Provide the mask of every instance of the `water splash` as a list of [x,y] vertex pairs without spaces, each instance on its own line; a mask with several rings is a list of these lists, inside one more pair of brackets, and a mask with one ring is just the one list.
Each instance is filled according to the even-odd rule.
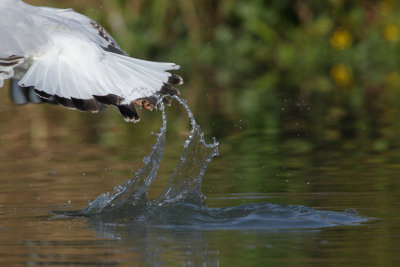
[[321,211],[298,205],[283,205],[266,203],[248,204],[234,207],[218,208],[209,208],[205,205],[201,187],[202,179],[208,165],[214,156],[218,155],[218,144],[216,140],[211,144],[205,142],[203,133],[186,102],[178,97],[172,97],[185,108],[191,123],[191,131],[184,145],[184,151],[178,162],[168,183],[163,192],[154,200],[150,201],[147,196],[152,182],[156,179],[158,170],[164,153],[165,140],[167,129],[167,119],[163,105],[160,102],[160,109],[162,113],[162,125],[157,135],[157,140],[148,156],[143,159],[144,166],[135,173],[134,177],[121,185],[115,187],[113,193],[103,193],[85,209],[80,211],[56,212],[57,214],[89,217],[93,223],[97,221],[102,222],[107,221],[113,223],[123,221],[124,223],[133,224],[143,223],[164,228],[228,229],[263,229],[316,228],[340,225],[355,225],[366,221],[370,218],[361,217],[353,210],[343,212]]
[[204,140],[204,135],[198,124],[197,124],[193,115],[185,101],[177,97],[175,97],[178,101],[186,110],[190,119],[192,128],[188,137],[184,144],[184,151],[173,173],[167,186],[162,194],[156,199],[155,204],[162,205],[168,203],[173,203],[177,202],[190,203],[200,206],[204,205],[204,197],[201,190],[201,182],[207,167],[213,157],[218,155],[218,143],[214,137],[213,144],[207,144]]
[[167,129],[167,120],[163,104],[160,102],[160,109],[162,113],[162,125],[160,131],[156,134],[157,141],[149,155],[143,158],[144,166],[135,173],[134,178],[115,188],[113,193],[103,193],[84,210],[81,212],[85,215],[116,212],[135,214],[146,209],[151,206],[157,206],[169,203],[174,203],[178,202],[191,203],[198,205],[203,205],[204,197],[201,191],[201,186],[202,178],[208,165],[212,158],[218,154],[218,144],[214,138],[213,144],[207,144],[204,140],[204,135],[199,126],[196,122],[192,112],[184,100],[175,96],[173,98],[177,100],[186,110],[191,123],[191,131],[184,145],[184,151],[172,175],[168,184],[162,194],[153,201],[149,201],[148,196],[148,192],[152,183],[155,179],[164,153],[165,140]]

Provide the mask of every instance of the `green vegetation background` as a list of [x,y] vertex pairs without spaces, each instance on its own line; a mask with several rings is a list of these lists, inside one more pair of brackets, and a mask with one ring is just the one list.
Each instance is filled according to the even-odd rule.
[[[221,1],[203,0],[127,0],[65,1],[26,1],[31,3],[61,7],[71,7],[98,21],[112,34],[123,49],[135,57],[159,61],[174,61],[182,67],[179,72],[186,82],[181,90],[208,135],[220,137],[230,135],[238,131],[245,134],[265,135],[285,143],[298,150],[307,151],[324,148],[357,149],[377,151],[387,150],[400,144],[398,136],[400,121],[398,114],[400,87],[400,4],[393,0],[374,1],[370,0],[307,0],[225,0]],[[184,130],[179,122],[187,119],[178,108],[172,107],[176,123],[172,122],[172,126],[179,132]],[[91,127],[108,127],[120,120],[119,115],[103,115],[107,123],[100,126],[93,122]],[[82,120],[76,114],[73,120]],[[127,130],[136,126],[126,125]],[[145,120],[150,118],[144,113]]]

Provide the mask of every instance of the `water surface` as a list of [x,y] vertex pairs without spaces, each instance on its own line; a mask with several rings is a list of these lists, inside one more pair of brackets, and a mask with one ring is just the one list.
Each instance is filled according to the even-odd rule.
[[[83,132],[80,137],[73,137],[74,128],[79,129],[80,125],[60,125],[57,119],[40,117],[42,110],[33,106],[10,107],[2,116],[8,127],[2,129],[2,143],[0,202],[0,239],[2,264],[95,265],[171,265],[196,266],[285,264],[290,265],[392,265],[398,262],[399,234],[398,219],[399,183],[397,178],[400,172],[397,162],[399,155],[396,150],[379,154],[348,153],[339,151],[307,154],[292,150],[266,136],[242,131],[228,137],[219,137],[219,155],[211,161],[203,177],[201,188],[205,197],[191,201],[178,197],[182,187],[168,198],[165,190],[176,184],[168,182],[185,149],[183,145],[191,129],[190,122],[186,134],[169,138],[167,130],[163,162],[147,196],[140,209],[114,212],[81,214],[90,207],[89,203],[108,191],[112,195],[113,188],[129,181],[140,167],[146,166],[141,159],[155,151],[153,146],[162,135],[156,134],[162,126],[160,120],[161,112],[153,113],[154,121],[142,122],[148,134],[134,135],[135,142],[126,143],[124,131],[113,132],[122,141],[104,145],[96,141],[88,142],[90,134]],[[11,131],[13,122],[5,119],[7,112],[17,112],[15,116],[32,128]],[[34,119],[25,117],[27,110],[31,117],[41,119],[48,129],[45,140],[35,132]],[[90,123],[99,123],[95,115],[77,113]],[[52,107],[45,107],[64,116],[69,114]],[[96,138],[103,140],[110,134],[105,131]],[[212,138],[206,136],[207,143],[213,144]],[[174,115],[167,114],[170,122]],[[108,111],[105,115],[109,116],[114,111]],[[80,214],[70,212],[80,210]],[[57,128],[57,133],[50,129]]]

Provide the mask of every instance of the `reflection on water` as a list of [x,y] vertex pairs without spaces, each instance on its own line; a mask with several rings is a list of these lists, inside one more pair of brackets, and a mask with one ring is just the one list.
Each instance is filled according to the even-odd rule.
[[162,229],[158,229],[150,226],[143,222],[139,221],[131,224],[101,223],[96,219],[89,219],[89,226],[96,234],[98,238],[108,238],[122,241],[127,246],[133,248],[137,257],[136,261],[148,266],[158,266],[167,264],[173,266],[197,266],[200,264],[207,266],[220,266],[220,259],[219,250],[212,245],[206,233],[202,231],[187,231],[183,230],[175,231],[170,231]]
[[[215,237],[222,238],[218,243],[227,238],[225,233],[220,231],[233,230],[258,231],[261,239],[253,238],[244,247],[252,249],[260,246],[269,249],[280,245],[268,240],[302,234],[312,236],[313,232],[309,232],[305,229],[320,229],[325,227],[358,225],[369,218],[359,216],[357,212],[351,209],[341,212],[317,210],[301,205],[284,205],[261,202],[221,208],[210,208],[206,206],[201,188],[203,175],[212,158],[218,154],[218,143],[206,144],[201,128],[196,122],[189,108],[183,100],[175,98],[187,111],[192,127],[189,136],[184,144],[184,150],[167,185],[161,194],[153,200],[149,200],[148,193],[151,185],[157,177],[157,173],[163,157],[167,130],[167,118],[162,106],[162,125],[151,151],[143,160],[144,166],[137,171],[133,178],[114,188],[114,192],[101,194],[83,210],[73,211],[55,211],[50,218],[57,221],[69,220],[75,218],[87,218],[89,228],[100,238],[119,241],[132,250],[135,255],[135,262],[149,266],[171,265],[196,266],[200,264],[204,266],[219,266],[227,260],[221,261],[221,249],[216,246],[211,233],[216,233]],[[267,197],[260,194],[240,196],[233,194],[230,198],[255,200]],[[282,233],[277,235],[277,229]],[[108,264],[117,264],[115,261]]]
[[[130,154],[123,150],[123,142],[108,150],[97,144],[93,145],[59,139],[60,146],[53,146],[33,158],[34,150],[22,146],[28,140],[21,138],[22,144],[13,139],[4,138],[3,149],[15,153],[0,155],[1,178],[0,189],[0,264],[6,266],[14,264],[81,265],[97,266],[104,265],[141,266],[145,265],[188,266],[219,266],[249,265],[258,266],[292,264],[321,265],[320,255],[326,255],[323,263],[353,262],[368,264],[371,258],[378,259],[391,248],[400,248],[396,241],[383,243],[381,239],[390,240],[398,224],[391,211],[398,211],[398,170],[389,157],[369,156],[361,160],[345,154],[303,157],[293,154],[276,153],[272,148],[265,152],[266,141],[243,135],[238,140],[221,139],[220,157],[214,158],[202,182],[203,191],[207,197],[206,206],[196,201],[178,201],[179,192],[198,186],[187,186],[177,178],[167,185],[158,183],[165,174],[163,167],[158,170],[158,176],[152,185],[161,197],[143,201],[145,209],[129,209],[128,214],[112,207],[98,210],[93,209],[91,214],[83,214],[88,200],[120,183],[131,164],[137,170],[142,164],[130,163],[145,154],[143,147],[152,147],[147,142],[142,145],[135,143],[128,147]],[[185,140],[171,140],[166,137],[164,162],[170,158],[181,159],[181,153],[174,148],[182,145]],[[366,219],[351,211],[341,212],[353,206],[363,215],[381,218],[385,222],[359,224]],[[135,192],[142,196],[148,185],[136,182],[129,190],[129,196]],[[70,212],[49,216],[49,210],[80,210],[80,216],[69,216]],[[182,151],[203,149],[204,145],[190,143]],[[144,178],[151,176],[152,165],[144,164]],[[148,156],[159,157],[153,147]],[[124,153],[130,162],[123,165]],[[190,177],[198,177],[201,167]],[[204,166],[206,156],[201,158],[200,166]],[[180,178],[181,170],[171,176]],[[385,191],[384,182],[393,191]],[[381,177],[381,186],[376,183],[377,177]],[[158,135],[156,145],[160,143],[162,135]],[[117,198],[112,204],[128,198]],[[264,157],[252,158],[255,153]],[[110,200],[113,194],[109,194],[105,199]],[[238,150],[227,151],[230,146]],[[365,249],[372,253],[366,256]],[[168,143],[174,150],[168,149]]]
[[184,144],[184,151],[164,191],[155,200],[149,201],[148,194],[151,185],[155,179],[164,153],[165,139],[167,131],[167,118],[162,104],[161,103],[162,119],[162,125],[157,137],[157,142],[152,148],[150,154],[143,159],[144,166],[137,171],[134,177],[123,184],[115,187],[113,194],[104,193],[91,202],[87,208],[81,211],[55,212],[55,214],[87,216],[91,218],[101,218],[102,224],[105,220],[114,223],[123,219],[124,223],[132,223],[136,225],[136,221],[143,221],[155,226],[166,228],[231,229],[259,229],[316,228],[340,225],[349,225],[367,221],[367,218],[360,217],[355,210],[348,210],[343,213],[327,211],[320,211],[298,205],[281,205],[265,203],[249,204],[239,206],[222,208],[208,208],[204,202],[204,198],[201,188],[202,179],[206,169],[212,158],[218,154],[218,143],[214,140],[214,144],[207,144],[204,140],[204,135],[185,101],[178,97],[174,97],[186,110],[191,123],[191,130],[189,136]]
[[[384,22],[369,11],[380,11],[369,4],[350,8],[346,2],[334,5],[346,11],[332,19],[329,5],[312,15],[302,1],[274,6],[279,10],[284,6],[299,10],[298,15],[308,14],[310,19],[295,30],[287,20],[296,20],[293,14],[268,8],[268,12],[251,12],[250,1],[235,5],[203,1],[198,6],[172,3],[166,10],[166,1],[98,1],[100,8],[90,1],[58,1],[34,0],[35,4],[71,6],[88,13],[108,26],[124,48],[132,54],[151,59],[177,59],[189,83],[183,91],[205,132],[217,137],[221,156],[213,159],[202,182],[183,178],[200,176],[204,158],[196,165],[189,161],[195,171],[186,176],[186,164],[178,165],[169,185],[165,186],[181,153],[176,147],[182,147],[187,129],[185,113],[181,117],[176,104],[169,109],[168,136],[157,137],[156,148],[150,149],[155,137],[148,133],[159,129],[158,114],[143,114],[140,125],[127,125],[112,111],[95,115],[70,111],[57,107],[29,105],[18,108],[10,104],[7,90],[1,90],[0,122],[0,262],[1,266],[43,265],[56,266],[161,266],[400,266],[400,208],[400,168],[398,106],[397,97],[399,84],[395,54],[399,42],[386,42],[381,32],[398,12],[387,13],[387,5],[382,5]],[[355,15],[347,25],[358,41],[346,50],[330,50],[331,33],[338,33],[334,27],[349,14]],[[330,75],[337,66],[345,66],[353,79],[351,87],[336,86]],[[270,45],[270,27],[256,27],[256,15],[278,21],[275,31],[282,45]],[[148,153],[143,169],[129,182],[117,187],[115,193],[102,195],[89,206],[86,202],[120,184],[142,165],[141,158]],[[184,154],[206,148],[193,143],[184,149]],[[158,175],[147,198],[148,186],[156,171]],[[80,210],[49,215],[49,210]],[[263,1],[252,1],[256,11]],[[318,59],[318,50],[330,58]],[[373,216],[380,220],[360,223]],[[164,152],[163,165],[158,170],[160,158]],[[204,205],[199,185],[207,198]],[[207,22],[206,32],[198,25]],[[302,58],[292,51],[303,50]],[[346,60],[345,53],[358,57]],[[375,46],[381,53],[369,53]],[[372,23],[359,23],[364,17]]]

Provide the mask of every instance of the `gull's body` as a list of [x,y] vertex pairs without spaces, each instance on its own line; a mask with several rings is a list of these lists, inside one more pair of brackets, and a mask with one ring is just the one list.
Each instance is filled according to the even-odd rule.
[[5,79],[11,78],[20,80],[17,84],[22,87],[29,87],[34,88],[36,94],[43,98],[53,98],[58,103],[69,108],[77,109],[82,111],[89,110],[95,112],[99,110],[101,104],[115,105],[127,121],[139,121],[134,103],[149,109],[153,107],[156,102],[156,96],[160,94],[175,94],[179,92],[168,84],[182,84],[182,79],[177,75],[166,72],[180,67],[172,63],[162,63],[146,61],[132,58],[127,55],[101,26],[87,17],[77,13],[70,9],[59,9],[43,7],[35,7],[18,0],[0,0],[0,87],[2,87]]

